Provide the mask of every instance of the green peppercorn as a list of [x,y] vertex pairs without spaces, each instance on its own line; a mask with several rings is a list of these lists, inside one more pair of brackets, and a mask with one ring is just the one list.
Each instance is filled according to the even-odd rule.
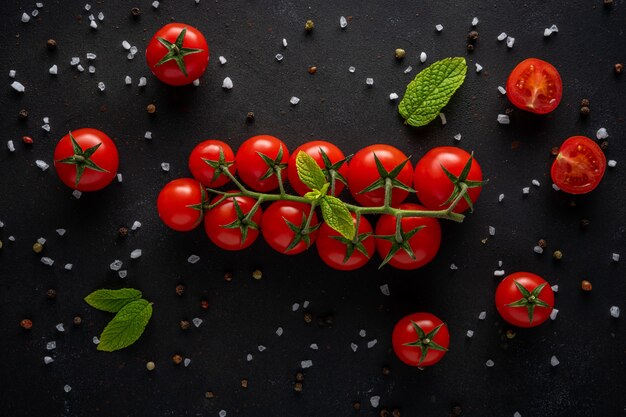
[[405,57],[406,53],[406,51],[405,50],[401,48],[397,48],[396,50],[395,48],[395,58],[398,59],[402,59]]
[[252,276],[255,280],[259,280],[262,279],[263,273],[262,275],[262,271],[258,270],[253,271]]
[[41,243],[37,242],[35,243],[34,243],[32,248],[35,253],[41,253],[43,249],[43,245]]
[[313,30],[314,28],[314,22],[311,20],[307,20],[304,27],[305,29],[305,31],[309,32]]
[[561,251],[559,250],[557,250],[553,252],[553,258],[557,260],[558,260],[562,259],[563,255]]

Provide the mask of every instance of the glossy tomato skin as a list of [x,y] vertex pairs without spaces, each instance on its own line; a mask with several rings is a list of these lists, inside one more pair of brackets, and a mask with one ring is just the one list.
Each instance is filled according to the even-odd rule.
[[[446,353],[446,351],[432,349],[428,349],[426,356],[420,364],[422,348],[418,346],[406,346],[405,344],[414,342],[420,338],[411,322],[414,322],[427,334],[443,323],[441,319],[429,313],[420,312],[411,314],[401,319],[394,328],[392,335],[392,345],[395,353],[399,359],[407,365],[424,367],[433,365],[440,361]],[[444,323],[433,339],[434,342],[446,349],[449,347],[450,337],[447,326]]]
[[592,139],[582,136],[575,136],[567,139],[560,147],[559,152],[552,165],[551,170],[552,181],[563,191],[572,194],[584,194],[590,192],[598,186],[606,170],[606,158],[602,150]]
[[[346,271],[359,269],[365,265],[371,258],[375,250],[375,239],[371,235],[373,232],[372,226],[366,218],[361,216],[357,233],[358,235],[365,234],[370,234],[361,241],[361,242],[368,256],[355,248],[349,258],[344,262],[347,250],[347,245],[336,239],[341,235],[325,223],[322,223],[316,239],[316,245],[319,255],[323,262],[334,269]],[[356,224],[356,216],[352,213],[355,226]]]
[[[204,225],[206,234],[213,243],[222,249],[234,251],[244,249],[250,246],[257,238],[259,234],[259,229],[262,219],[262,209],[259,207],[255,212],[251,220],[258,228],[248,227],[245,241],[242,242],[242,233],[240,227],[232,228],[228,228],[224,227],[238,220],[238,217],[234,203],[235,199],[243,215],[247,215],[251,210],[256,202],[254,198],[243,196],[226,198],[219,204],[208,211],[204,217]],[[217,196],[210,204],[215,204],[221,197]]]
[[62,182],[71,188],[81,191],[94,191],[102,189],[110,183],[116,175],[119,162],[119,155],[115,144],[108,135],[96,129],[88,128],[82,128],[70,132],[83,151],[100,144],[99,148],[94,152],[90,158],[96,165],[109,172],[101,172],[86,167],[77,186],[76,184],[77,168],[74,164],[61,163],[61,160],[74,156],[74,150],[69,133],[66,135],[57,143],[54,154],[54,165],[57,173]]
[[[413,251],[415,258],[413,260],[405,250],[401,249],[394,255],[388,263],[395,268],[406,270],[411,270],[419,268],[430,262],[436,255],[439,249],[441,242],[441,230],[439,222],[436,218],[422,217],[404,217],[401,222],[402,231],[406,233],[419,226],[425,226],[409,239],[409,244]],[[386,235],[394,235],[396,231],[396,220],[395,216],[385,214],[381,215],[376,225],[375,233],[377,236]],[[392,242],[376,237],[376,248],[380,257],[384,259],[392,248]],[[423,206],[411,203],[404,203],[399,206],[400,209],[407,210],[425,210]]]
[[[256,191],[263,192],[271,191],[279,187],[278,179],[275,173],[267,178],[262,179],[269,167],[259,154],[263,154],[275,161],[281,148],[283,155],[279,162],[283,165],[286,165],[289,159],[289,151],[286,145],[279,139],[273,136],[267,135],[259,135],[250,138],[243,143],[239,148],[236,155],[236,165],[239,176],[244,184]],[[285,180],[287,175],[284,168],[282,174]]]
[[168,227],[178,231],[190,231],[200,224],[203,216],[202,210],[191,206],[198,206],[204,202],[206,195],[203,186],[199,181],[189,178],[180,178],[167,183],[160,192],[157,199],[157,207],[160,218]]
[[[351,158],[349,165],[348,187],[353,197],[360,205],[371,207],[384,205],[384,187],[369,192],[361,193],[361,191],[365,189],[380,178],[375,161],[374,154],[378,158],[387,171],[389,172],[407,159],[406,155],[398,149],[392,146],[384,144],[374,144],[360,150]],[[407,162],[396,178],[403,184],[410,188],[413,178],[413,169],[411,163]],[[391,205],[395,207],[404,201],[408,195],[408,191],[393,187],[392,192]]]
[[[189,25],[181,23],[170,23],[159,29],[153,36],[150,41],[146,50],[146,60],[150,69],[159,80],[169,85],[178,86],[190,84],[204,73],[208,64],[209,56],[209,50],[206,39],[199,30]],[[182,72],[174,59],[157,66],[156,64],[168,53],[168,49],[157,39],[162,38],[174,44],[181,31],[186,28],[186,32],[183,42],[183,48],[201,49],[201,52],[189,54],[183,57],[184,63],[186,67],[187,75]]]
[[512,103],[520,109],[538,114],[546,114],[556,109],[560,102],[562,95],[562,81],[559,73],[556,68],[546,61],[534,58],[528,58],[517,65],[510,74],[506,86],[507,96]]
[[235,175],[236,171],[234,154],[230,146],[223,141],[215,140],[207,140],[198,144],[192,151],[190,155],[188,165],[193,177],[202,182],[206,187],[215,188],[220,187],[228,183],[230,180],[226,175],[222,173],[214,180],[215,173],[215,169],[208,164],[204,159],[211,161],[218,162],[220,158],[220,148],[224,156],[225,162],[233,164],[227,169],[231,174]]
[[[554,293],[549,284],[541,277],[533,273],[527,272],[517,272],[507,276],[501,281],[496,290],[495,298],[496,308],[504,320],[513,325],[526,328],[540,325],[548,319],[553,308],[554,304]],[[535,306],[534,310],[532,324],[530,321],[527,308],[523,307],[514,307],[506,305],[516,302],[524,297],[515,284],[515,280],[530,292],[542,284],[546,284],[539,294],[538,298],[548,304],[550,307]]]
[[[456,147],[444,146],[434,148],[429,151],[417,162],[414,172],[413,186],[420,202],[430,210],[442,210],[448,208],[450,203],[443,205],[454,191],[454,186],[441,167],[443,165],[449,172],[458,177],[461,173],[471,155],[462,149]],[[473,181],[482,181],[483,177],[482,171],[477,161],[473,159],[467,179]],[[468,195],[474,204],[477,200],[483,187],[473,187],[468,189]],[[459,213],[466,211],[469,207],[466,201],[462,198],[453,211]]]
[[[311,156],[324,171],[325,166],[320,149],[324,151],[332,164],[334,164],[344,159],[345,155],[337,146],[329,142],[317,140],[305,143],[294,150],[289,161],[287,170],[289,183],[299,195],[303,195],[312,190],[300,180],[298,175],[296,163],[296,157],[301,150]],[[348,178],[348,164],[346,161],[337,172],[346,179]],[[342,182],[336,179],[335,182],[335,191],[334,195],[339,195],[345,186]]]
[[[295,238],[295,233],[290,228],[285,220],[299,226],[304,224],[311,208],[309,204],[280,200],[272,203],[264,212],[261,226],[261,230],[264,238],[269,245],[278,252],[289,255],[296,255],[308,249],[308,247],[314,243],[319,230],[314,231],[308,235],[310,240],[309,246],[303,239],[297,243],[293,249],[287,251],[287,249]],[[318,223],[317,215],[314,213],[309,227],[314,228]]]

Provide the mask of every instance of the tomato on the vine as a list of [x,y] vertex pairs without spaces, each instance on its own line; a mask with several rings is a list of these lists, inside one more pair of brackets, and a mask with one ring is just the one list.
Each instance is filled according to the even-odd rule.
[[603,177],[606,167],[606,158],[601,148],[592,139],[582,136],[573,136],[564,141],[560,148],[557,156],[551,167],[551,174],[552,180],[562,191],[572,194],[582,194],[590,192],[597,187]]
[[224,185],[230,181],[229,177],[219,169],[220,165],[228,166],[228,171],[234,175],[236,171],[234,154],[230,146],[224,142],[217,140],[207,140],[198,144],[192,151],[189,157],[189,168],[194,178],[202,182],[207,187],[216,188]]
[[273,136],[267,135],[259,135],[250,138],[240,145],[236,155],[236,165],[239,176],[244,184],[256,191],[263,192],[271,191],[279,187],[279,183],[277,175],[278,171],[286,177],[286,173],[285,169],[289,158],[289,151],[285,144],[279,139]]
[[390,205],[394,207],[403,202],[411,190],[410,185],[413,179],[413,168],[405,154],[395,147],[384,144],[374,144],[360,150],[351,158],[349,165],[348,187],[354,199],[363,206],[380,206],[384,204],[385,190],[385,184],[388,179],[392,186]]
[[[361,216],[358,223],[358,228],[355,236],[356,240],[349,240],[344,237],[325,223],[322,223],[316,240],[316,244],[319,256],[329,267],[339,270],[354,270],[362,267],[369,261],[375,250],[375,241],[372,235],[373,231],[372,227],[369,222],[365,217]],[[351,213],[354,221],[356,227],[356,215]]]
[[[345,156],[339,148],[330,142],[317,140],[305,143],[297,148],[291,155],[287,170],[289,183],[298,194],[303,195],[312,190],[299,179],[296,163],[296,158],[299,152],[302,151],[310,155],[322,169],[326,178],[331,185],[329,189],[328,193],[336,196],[340,194],[347,182],[348,174],[348,164]],[[333,181],[334,183],[334,193],[332,192]]]
[[248,215],[255,206],[256,200],[250,197],[245,196],[231,197],[224,199],[221,195],[211,200],[211,204],[217,204],[222,198],[222,201],[206,213],[204,219],[204,225],[206,233],[212,242],[222,249],[231,250],[240,250],[248,247],[255,241],[259,233],[259,228],[262,218],[262,208],[256,207],[253,215],[248,218]]
[[472,206],[477,200],[482,189],[483,179],[482,171],[477,161],[468,152],[456,147],[445,146],[434,148],[427,152],[415,165],[413,185],[418,198],[423,205],[431,210],[440,210],[447,209],[459,194],[463,183],[467,186],[467,192],[454,208],[453,212],[462,213]]
[[433,365],[442,359],[448,350],[450,338],[449,332],[446,324],[442,322],[439,318],[429,313],[413,313],[401,319],[394,328],[392,335],[392,345],[395,353],[399,359],[407,365],[419,367],[424,367]]
[[157,199],[157,207],[160,218],[168,227],[178,231],[188,231],[193,229],[200,224],[203,216],[203,205],[207,200],[206,192],[203,186],[199,181],[189,178],[180,178],[171,181],[164,186],[160,192]]
[[189,25],[181,23],[171,23],[162,27],[153,35],[146,49],[146,60],[150,69],[157,78],[167,84],[175,86],[190,84],[204,73],[208,64],[209,56],[209,49],[205,38],[199,30]]
[[[399,269],[410,270],[419,268],[430,262],[436,255],[439,249],[441,241],[441,228],[437,219],[430,217],[402,217],[401,221],[400,242],[397,238],[398,234],[396,227],[396,216],[384,214],[379,219],[376,225],[375,233],[377,250],[383,261],[381,266],[387,263]],[[411,203],[400,204],[399,209],[406,210],[425,210],[423,206]]]
[[495,299],[496,307],[502,318],[511,324],[520,327],[533,327],[539,325],[548,319],[553,309],[554,303],[554,294],[550,285],[541,277],[535,274],[527,272],[517,272],[507,276],[501,281],[496,290]]
[[57,173],[62,182],[73,189],[81,191],[94,191],[104,188],[115,178],[119,163],[118,152],[114,142],[104,133],[96,129],[88,128],[83,128],[68,132],[57,144],[54,153],[54,164]]
[[274,202],[268,206],[263,215],[261,229],[263,236],[266,241],[272,248],[281,253],[291,255],[298,254],[308,249],[315,241],[318,231],[318,220],[315,212],[312,213],[311,221],[307,227],[306,223],[312,208],[309,204],[280,200]]
[[528,58],[517,65],[513,70],[509,76],[506,85],[506,93],[511,103],[520,109],[539,114],[546,114],[551,112],[559,105],[562,95],[562,81],[559,73],[554,66],[547,62],[536,58]]

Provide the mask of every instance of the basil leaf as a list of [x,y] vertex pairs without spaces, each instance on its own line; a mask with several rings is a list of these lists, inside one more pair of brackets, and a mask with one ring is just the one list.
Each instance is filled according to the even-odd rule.
[[320,205],[324,221],[334,230],[338,232],[347,239],[352,240],[355,234],[355,226],[351,214],[343,201],[330,195],[327,195],[320,199]]
[[118,312],[123,307],[130,302],[140,299],[142,295],[141,291],[131,288],[124,288],[119,290],[101,289],[93,292],[83,299],[91,306],[97,309],[114,313]]
[[113,319],[107,325],[101,334],[99,343],[97,349],[101,351],[106,351],[110,352],[124,348],[132,344],[142,335],[147,324],[152,314],[152,304],[143,298],[129,303],[119,310]]
[[299,178],[306,185],[313,190],[321,190],[327,181],[323,172],[313,157],[303,151],[299,151],[296,157],[296,166]]

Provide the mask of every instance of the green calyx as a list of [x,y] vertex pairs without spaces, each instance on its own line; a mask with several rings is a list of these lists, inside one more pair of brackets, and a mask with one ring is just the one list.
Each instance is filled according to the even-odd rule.
[[[285,250],[285,254],[286,253],[294,249],[299,243],[303,241],[306,245],[307,248],[309,248],[311,243],[310,234],[319,228],[320,224],[311,227],[309,218],[302,211],[302,219],[300,224],[296,224],[284,218],[283,219],[288,226],[290,230],[294,233],[294,237],[288,246]],[[312,208],[311,214],[314,212]]]
[[441,164],[441,167],[447,177],[452,183],[454,187],[453,191],[447,200],[441,205],[444,206],[458,199],[461,195],[468,205],[472,213],[473,209],[473,204],[471,199],[465,191],[468,189],[481,187],[488,181],[473,181],[467,179],[473,162],[473,152],[464,166],[462,171],[458,177],[453,174]]
[[397,217],[398,220],[396,224],[396,233],[392,235],[377,235],[374,237],[381,239],[390,241],[392,245],[389,251],[382,262],[379,266],[379,269],[389,262],[397,252],[401,249],[407,253],[412,260],[416,259],[413,251],[410,245],[409,240],[418,232],[426,226],[419,226],[414,228],[407,232],[404,232],[401,227],[401,217]]
[[83,150],[79,144],[78,145],[70,130],[69,134],[73,149],[74,154],[73,156],[56,161],[56,162],[74,165],[76,166],[76,172],[75,187],[77,187],[84,173],[85,169],[89,169],[100,172],[109,172],[108,170],[104,169],[90,159],[102,144],[101,142],[85,150]]
[[530,325],[533,321],[534,311],[535,307],[538,306],[548,308],[552,308],[549,304],[539,298],[539,295],[543,289],[547,284],[545,283],[541,284],[535,288],[531,291],[529,291],[521,284],[518,281],[514,280],[514,282],[518,290],[522,294],[522,298],[514,302],[508,304],[505,306],[512,307],[523,307],[527,309],[528,316]]
[[282,162],[282,160],[284,153],[282,145],[280,145],[277,154],[277,156],[273,159],[266,155],[262,153],[257,151],[257,153],[265,163],[268,167],[265,173],[258,180],[264,180],[276,174],[280,171],[284,170],[287,166],[287,164]]
[[342,236],[331,236],[329,237],[340,242],[346,246],[346,253],[342,262],[343,264],[347,263],[353,254],[355,250],[356,250],[363,254],[366,258],[370,259],[370,256],[362,242],[373,234],[371,232],[356,234],[353,239],[348,239]]
[[351,157],[347,157],[336,162],[332,163],[330,159],[324,150],[321,147],[319,150],[325,167],[321,169],[326,179],[330,184],[330,194],[334,196],[335,194],[335,187],[336,181],[340,181],[342,183],[347,187],[347,181],[345,177],[338,172],[341,168],[347,161]]
[[230,168],[234,163],[234,161],[226,161],[224,153],[222,148],[220,145],[219,152],[219,156],[217,161],[206,158],[201,158],[205,163],[215,170],[211,179],[211,183],[214,183],[220,176],[224,175],[223,168],[226,169]]
[[363,189],[357,194],[363,194],[381,188],[385,188],[387,180],[390,180],[391,184],[391,188],[398,188],[410,192],[415,192],[415,190],[398,180],[397,177],[409,160],[408,158],[389,171],[388,172],[374,152],[374,157],[376,165],[380,178],[379,178],[371,184]]
[[259,230],[259,226],[251,219],[259,206],[255,206],[248,214],[244,214],[236,198],[233,198],[233,204],[237,217],[237,219],[230,223],[222,226],[221,227],[228,229],[239,229],[241,234],[241,246],[243,246],[247,238],[249,229]]
[[167,52],[155,66],[155,68],[170,61],[174,60],[183,74],[186,78],[188,75],[184,58],[185,56],[197,53],[203,52],[203,49],[191,48],[183,48],[183,42],[188,28],[184,27],[173,44],[172,42],[160,37],[156,38],[167,50]]
[[421,353],[420,359],[417,366],[420,366],[423,362],[427,355],[429,350],[447,351],[448,349],[434,342],[434,339],[444,324],[442,323],[436,327],[431,331],[427,335],[424,331],[417,323],[411,320],[411,323],[415,331],[419,338],[413,342],[405,343],[404,346],[420,347]]

